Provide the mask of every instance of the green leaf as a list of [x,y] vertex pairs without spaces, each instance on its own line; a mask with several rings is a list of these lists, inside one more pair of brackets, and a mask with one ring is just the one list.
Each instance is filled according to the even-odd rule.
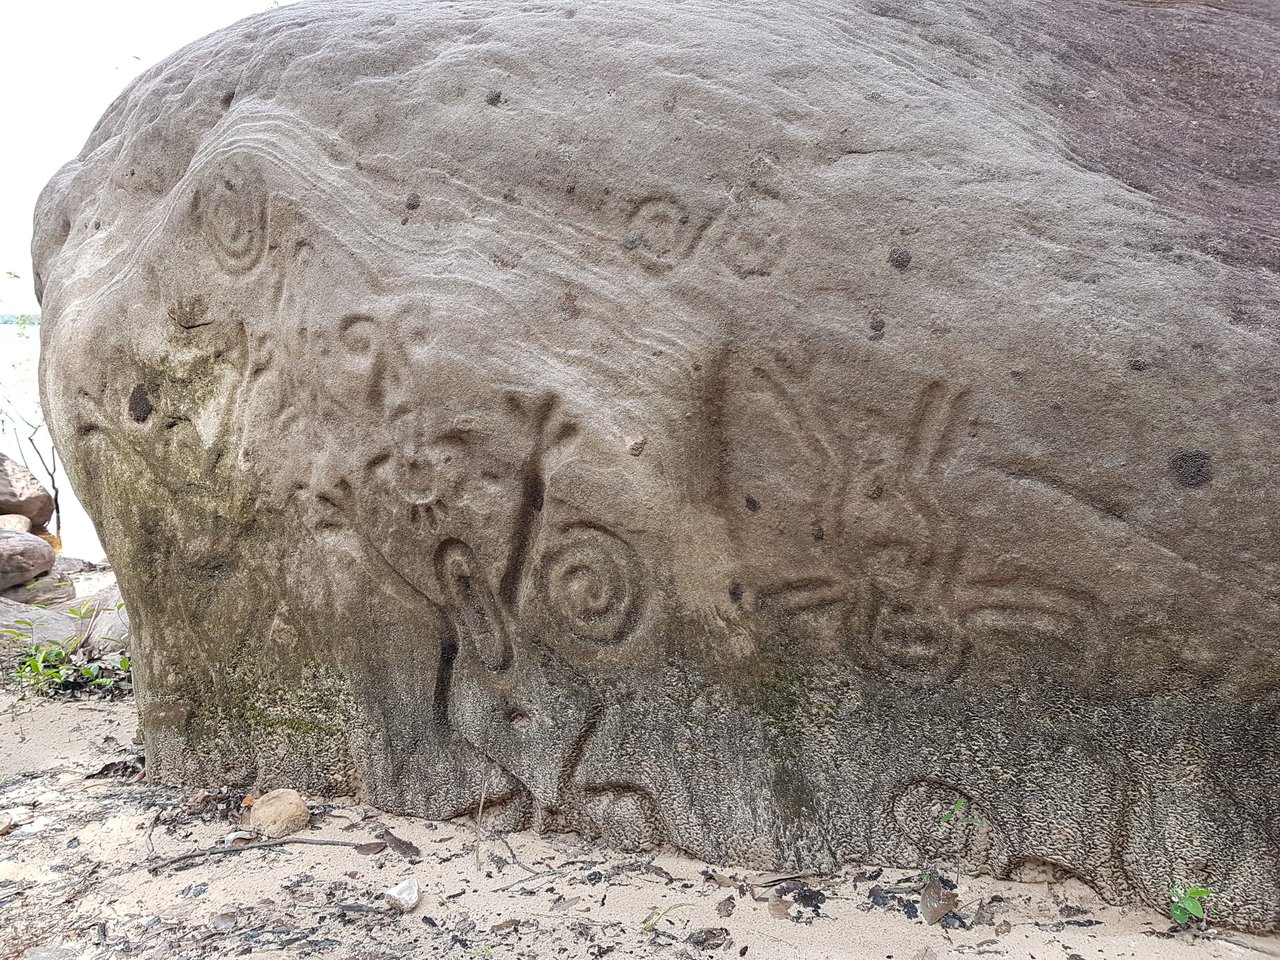
[[1193,887],[1186,891],[1186,896],[1190,897],[1199,898],[1208,897],[1213,895],[1212,889],[1203,887]]
[[1180,904],[1173,904],[1170,908],[1170,914],[1172,919],[1179,924],[1186,924],[1189,919],[1189,912]]
[[1189,914],[1199,919],[1205,918],[1205,911],[1203,905],[1197,900],[1188,898],[1183,901],[1182,905]]
[[119,664],[119,669],[125,672],[129,672],[131,668],[131,660],[127,657],[121,657]]

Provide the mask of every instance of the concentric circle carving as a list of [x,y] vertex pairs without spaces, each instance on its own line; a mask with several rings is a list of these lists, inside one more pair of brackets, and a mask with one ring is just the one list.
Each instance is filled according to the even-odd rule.
[[255,268],[264,257],[267,246],[268,214],[266,193],[256,181],[250,177],[228,174],[203,193],[199,209],[201,230],[215,257],[224,270],[232,274],[244,274]]
[[956,627],[938,617],[926,617],[908,608],[894,605],[879,606],[861,648],[865,667],[913,686],[930,686],[947,682],[955,677],[963,665],[964,641]]
[[615,645],[625,640],[633,630],[643,609],[648,592],[643,565],[632,547],[620,538],[600,529],[582,527],[571,529],[563,541],[552,546],[544,555],[539,585],[545,610],[558,627],[577,639],[604,646]]

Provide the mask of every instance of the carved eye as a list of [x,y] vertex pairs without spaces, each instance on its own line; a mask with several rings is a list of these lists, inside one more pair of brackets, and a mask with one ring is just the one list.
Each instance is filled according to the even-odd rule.
[[644,568],[631,545],[608,532],[590,527],[570,528],[566,540],[553,547],[544,555],[539,586],[545,610],[561,629],[582,640],[601,645],[615,645],[625,640],[637,625],[648,592]]
[[268,210],[266,193],[256,179],[230,172],[196,197],[196,211],[202,232],[219,264],[230,274],[244,274],[254,269],[264,257],[267,248]]

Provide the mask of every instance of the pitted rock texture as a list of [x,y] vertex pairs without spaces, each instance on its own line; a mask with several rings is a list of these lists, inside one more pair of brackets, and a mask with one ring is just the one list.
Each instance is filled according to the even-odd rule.
[[[150,777],[187,783],[287,786],[317,794],[358,791],[380,807],[440,818],[482,808],[492,824],[582,830],[624,847],[667,841],[714,861],[815,870],[865,858],[912,863],[954,858],[1005,877],[1054,870],[1082,877],[1110,899],[1164,904],[1169,881],[1212,885],[1215,919],[1261,930],[1280,927],[1280,474],[1276,244],[1277,27],[1268,6],[1048,2],[618,3],[306,3],[263,14],[188,47],[132,84],[40,199],[33,253],[43,305],[43,400],[60,449],[116,567],[131,619]],[[948,826],[938,816],[960,796],[978,825]]]

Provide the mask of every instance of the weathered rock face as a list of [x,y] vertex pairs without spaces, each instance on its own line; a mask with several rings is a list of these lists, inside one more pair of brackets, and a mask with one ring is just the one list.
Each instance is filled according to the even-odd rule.
[[26,517],[34,526],[45,526],[52,519],[55,505],[52,497],[32,472],[20,463],[0,453],[0,515],[16,515]]
[[[251,19],[187,48],[131,85],[41,199],[34,250],[43,314],[44,405],[80,496],[95,517],[130,609],[150,775],[160,780],[360,791],[378,806],[442,818],[483,806],[500,823],[597,831],[617,845],[668,841],[715,860],[817,869],[865,857],[909,863],[953,856],[1004,876],[1052,865],[1117,898],[1162,903],[1170,880],[1211,884],[1217,918],[1262,930],[1280,927],[1280,413],[1277,409],[1276,25],[1251,9],[1088,2],[1067,18],[1054,3],[679,4],[625,0],[601,5],[306,3]],[[950,828],[937,815],[959,795],[982,824]]]
[[28,533],[0,530],[0,591],[34,580],[52,569],[55,561],[54,549],[41,538]]
[[0,530],[22,533],[28,533],[33,528],[29,518],[20,514],[6,514],[0,516]]

